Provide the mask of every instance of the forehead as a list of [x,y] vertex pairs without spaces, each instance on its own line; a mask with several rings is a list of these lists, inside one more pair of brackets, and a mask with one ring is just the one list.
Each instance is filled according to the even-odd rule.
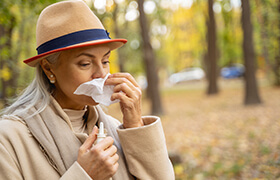
[[101,44],[103,45],[97,45],[84,47],[78,48],[67,50],[62,52],[62,56],[65,56],[69,58],[74,58],[79,56],[80,54],[85,53],[93,55],[94,57],[98,57],[103,56],[109,51],[110,51],[110,48],[105,44]]

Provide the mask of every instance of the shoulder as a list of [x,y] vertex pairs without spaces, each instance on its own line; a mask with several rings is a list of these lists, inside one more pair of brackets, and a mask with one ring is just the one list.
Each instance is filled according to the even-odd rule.
[[0,120],[0,139],[11,138],[16,137],[23,138],[21,137],[25,135],[23,134],[29,134],[28,128],[26,124],[23,120],[18,117],[14,116],[3,116]]

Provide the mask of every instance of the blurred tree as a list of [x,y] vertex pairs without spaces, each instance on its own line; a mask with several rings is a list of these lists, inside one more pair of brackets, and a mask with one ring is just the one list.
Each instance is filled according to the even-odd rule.
[[[118,18],[119,7],[118,3],[115,3],[115,5],[112,16],[114,23],[114,32],[116,37],[121,37],[120,34],[120,29],[117,16]],[[122,48],[119,48],[117,49],[119,70],[121,72],[125,72],[124,62],[125,60],[124,56],[125,58],[124,52]]]
[[206,30],[205,25],[205,17],[202,12],[206,11],[206,3],[202,2],[202,3],[195,2],[191,7],[184,8],[180,7],[176,10],[170,10],[166,14],[166,25],[163,27],[166,27],[166,32],[163,36],[162,41],[162,47],[158,51],[158,56],[161,62],[164,62],[166,67],[170,73],[178,72],[185,68],[192,67],[201,67],[203,62],[202,61],[204,52],[206,48],[205,35]]
[[7,1],[2,0],[1,5],[0,18],[1,16],[0,23],[0,67],[1,75],[0,77],[1,81],[1,85],[0,98],[2,99],[4,106],[7,103],[6,98],[9,94],[8,95],[8,90],[13,90],[15,87],[15,83],[18,75],[17,72],[16,67],[14,63],[15,59],[13,59],[11,51],[12,47],[12,39],[13,31],[16,25],[16,19],[15,14],[13,14],[10,10],[10,9],[13,5],[13,4]]
[[[106,0],[107,4],[102,4],[104,5],[103,7],[99,5],[100,6],[95,7],[95,2],[97,1],[92,0],[87,2],[88,5],[91,9],[98,17],[101,21],[105,28],[108,32],[110,37],[113,38],[117,37],[115,38],[121,37],[121,31],[123,30],[118,22],[118,17],[120,13],[121,9],[119,4],[112,1],[107,1]],[[110,71],[111,73],[120,72],[124,72],[125,67],[124,65],[125,55],[122,50],[122,48],[118,48],[116,51],[112,51],[112,53],[110,59],[111,64],[110,65]]]
[[[32,34],[36,28],[35,24],[35,20],[38,14],[42,9],[42,8],[51,3],[56,2],[55,0],[41,0],[39,4],[38,1],[32,0],[27,1],[25,0],[1,0],[0,3],[0,55],[0,85],[1,89],[0,94],[0,99],[5,105],[7,102],[7,98],[14,97],[19,86],[19,82],[29,80],[30,78],[30,70],[26,71],[20,66],[22,65],[21,60],[29,57],[32,51],[30,47],[35,47],[32,40],[36,37]],[[28,74],[28,77],[23,80],[19,80],[21,74],[25,78],[25,74]]]
[[139,20],[141,31],[142,38],[143,42],[143,57],[145,65],[146,75],[148,83],[147,91],[149,99],[151,100],[152,110],[152,114],[162,114],[163,112],[159,88],[159,81],[157,69],[154,52],[150,42],[148,22],[145,14],[143,4],[144,4],[144,0],[138,0],[138,6],[140,14]]
[[[147,0],[143,3],[150,6],[156,4],[152,13],[146,13],[148,23],[150,26],[146,32],[149,36],[150,44],[153,48],[156,58],[158,61],[155,71],[164,70],[169,73],[177,72],[185,68],[193,66],[201,66],[201,61],[205,53],[208,55],[214,50],[207,52],[206,43],[206,35],[207,27],[210,27],[210,15],[206,27],[205,23],[205,19],[208,15],[207,6],[208,0],[198,0],[188,3],[181,1],[155,0]],[[35,25],[37,16],[42,9],[51,3],[59,0],[0,0],[0,22],[1,26],[0,51],[0,95],[3,99],[3,87],[6,98],[14,95],[16,90],[24,88],[32,79],[33,75],[33,70],[20,61],[36,54],[35,47]],[[102,10],[93,9],[110,33],[112,38],[119,37],[125,37],[128,41],[127,45],[112,53],[111,63],[111,67],[112,72],[121,71],[127,71],[133,74],[134,76],[143,75],[145,67],[141,57],[142,54],[141,49],[142,40],[138,21],[139,16],[138,5],[136,1],[131,1],[121,0],[119,1],[107,0],[106,8]],[[252,20],[254,29],[255,51],[258,64],[261,69],[270,64],[271,68],[267,71],[275,77],[275,82],[280,82],[279,37],[279,15],[279,6],[275,6],[279,0],[257,0],[252,2]],[[218,66],[224,66],[234,62],[242,62],[242,49],[240,45],[242,40],[242,30],[239,24],[240,22],[241,8],[238,6],[232,6],[232,0],[227,0],[212,2],[213,5],[214,2],[215,16],[217,36],[216,40],[217,47],[220,51],[214,55],[219,57]],[[7,32],[8,26],[13,27],[10,34],[6,32],[3,36],[4,25]],[[86,1],[93,6],[97,0]],[[209,34],[208,40],[214,37]],[[206,72],[213,68],[205,68]],[[206,62],[210,62],[208,57]],[[10,47],[6,45],[10,43]],[[166,75],[161,77],[166,78]]]
[[257,0],[255,1],[257,8],[257,13],[256,11],[257,17],[257,19],[260,24],[260,31],[262,51],[262,55],[264,58],[266,65],[269,69],[272,69],[271,64],[271,60],[270,60],[268,48],[269,44],[269,25],[268,8],[268,4],[267,0]]
[[[229,66],[235,63],[242,63],[242,52],[240,47],[242,38],[241,39],[242,30],[240,26],[240,15],[239,10],[233,7],[232,8],[231,1],[229,0],[223,0],[223,1],[216,2],[221,5],[221,14],[220,12],[221,18],[223,23],[219,23],[217,24],[217,29],[218,37],[217,37],[219,53],[219,60],[218,65],[220,65],[220,67]],[[218,22],[219,22],[219,14],[216,14],[217,23]]]
[[[254,30],[255,43],[257,60],[258,64],[258,68],[264,72],[267,78],[271,80],[274,85],[280,85],[280,63],[278,58],[279,50],[278,35],[279,37],[279,12],[277,4],[280,2],[277,0],[255,0],[257,1],[252,1],[251,8],[254,15],[252,19]],[[254,22],[254,18],[256,19]]]
[[217,79],[218,75],[217,62],[217,55],[216,36],[216,25],[213,8],[213,0],[208,0],[208,17],[206,22],[207,24],[207,49],[206,62],[205,62],[207,70],[207,74],[208,86],[207,93],[208,95],[217,94],[218,92]]
[[255,53],[253,43],[253,29],[251,21],[251,13],[249,0],[242,0],[242,18],[243,38],[243,48],[244,62],[246,71],[245,76],[245,102],[244,100],[245,105],[257,104],[261,103],[258,90],[257,82],[255,74],[256,70],[256,64]]
[[276,16],[278,21],[275,22],[278,22],[278,31],[277,36],[278,44],[278,48],[275,48],[279,50],[277,52],[276,50],[275,61],[274,71],[275,77],[275,85],[280,86],[280,0],[278,0],[278,15]]

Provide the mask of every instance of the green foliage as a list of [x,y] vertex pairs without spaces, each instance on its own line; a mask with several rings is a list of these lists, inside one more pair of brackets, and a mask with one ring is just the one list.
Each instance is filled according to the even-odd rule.
[[[272,65],[275,60],[275,56],[279,51],[279,47],[280,47],[277,41],[277,36],[278,38],[280,33],[279,25],[280,19],[280,15],[277,8],[277,3],[280,3],[276,0],[257,0],[252,2],[252,13],[256,16],[252,16],[253,18],[254,27],[255,33],[254,38],[257,51],[259,58],[268,58],[266,64],[267,66]],[[264,57],[264,45],[267,45],[268,51],[268,57]],[[263,69],[265,67],[259,66]]]
[[221,21],[217,21],[218,33],[218,37],[219,57],[219,63],[220,67],[227,66],[234,63],[242,63],[242,47],[242,30],[240,26],[240,13],[239,9],[230,9],[230,2],[231,1],[227,0],[225,1],[221,1],[219,2],[222,9],[220,14],[216,14],[217,19]]
[[163,43],[161,51],[162,56],[162,60],[165,61],[165,65],[170,72],[176,72],[181,70],[184,68],[194,66],[201,66],[201,62],[203,58],[205,49],[205,33],[206,29],[204,25],[205,25],[205,17],[200,11],[206,8],[206,4],[194,4],[190,9],[180,8],[172,13],[172,11],[166,16],[168,31],[163,40]]
[[44,0],[39,2],[34,0],[0,0],[0,68],[0,90],[1,100],[8,98],[15,95],[17,89],[21,89],[25,88],[27,84],[29,84],[31,80],[33,71],[27,66],[22,63],[23,60],[35,55],[36,55],[36,46],[35,33],[37,17],[41,11],[45,6],[57,1],[52,0]]

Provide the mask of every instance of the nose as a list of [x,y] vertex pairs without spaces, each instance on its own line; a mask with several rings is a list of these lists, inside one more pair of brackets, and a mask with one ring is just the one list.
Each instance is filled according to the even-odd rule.
[[101,66],[103,65],[99,66],[93,69],[92,79],[93,77],[93,79],[98,78],[104,78],[108,72],[106,70],[104,67]]

